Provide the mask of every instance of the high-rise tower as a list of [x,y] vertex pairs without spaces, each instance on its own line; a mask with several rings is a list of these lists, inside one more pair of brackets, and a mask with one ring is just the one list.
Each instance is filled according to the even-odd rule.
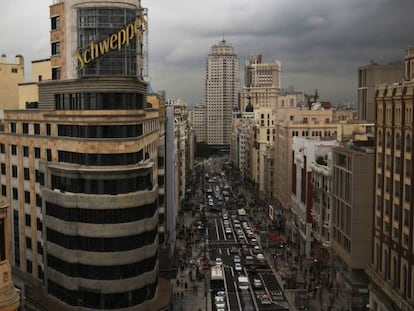
[[[150,303],[157,302],[159,260],[157,158],[159,134],[159,110],[146,108],[146,83],[142,80],[143,34],[147,27],[145,13],[139,0],[108,1],[104,0],[56,0],[50,8],[51,28],[51,80],[39,82],[39,109],[4,111],[3,130],[0,134],[1,187],[3,197],[11,204],[13,242],[12,261],[15,267],[16,284],[22,288],[33,288],[40,283],[45,293],[64,308],[119,310],[159,310]],[[29,290],[25,290],[27,304],[34,298]]]
[[230,146],[231,140],[232,112],[237,105],[238,101],[238,95],[240,87],[240,74],[239,61],[233,47],[223,40],[219,44],[211,46],[211,51],[207,59],[205,88],[207,111],[207,144],[217,146]]

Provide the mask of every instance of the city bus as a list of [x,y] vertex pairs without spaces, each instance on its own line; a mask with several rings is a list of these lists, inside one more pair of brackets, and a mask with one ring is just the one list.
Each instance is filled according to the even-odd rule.
[[211,266],[210,286],[212,292],[215,293],[226,290],[225,289],[224,280],[224,273],[223,269],[221,265],[216,265],[212,267]]

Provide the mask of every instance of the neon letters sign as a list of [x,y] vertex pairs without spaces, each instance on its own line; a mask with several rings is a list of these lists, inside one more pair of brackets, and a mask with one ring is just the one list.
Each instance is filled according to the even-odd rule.
[[120,51],[123,47],[127,47],[134,38],[139,37],[147,30],[147,22],[142,14],[133,22],[127,25],[122,29],[117,32],[113,33],[103,40],[98,42],[91,41],[89,46],[86,48],[78,48],[76,52],[76,57],[78,60],[78,71],[82,70],[86,65],[92,62],[99,57],[104,55],[112,50],[116,50]]

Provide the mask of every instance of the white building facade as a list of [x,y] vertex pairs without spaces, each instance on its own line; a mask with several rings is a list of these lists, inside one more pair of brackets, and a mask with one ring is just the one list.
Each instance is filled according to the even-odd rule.
[[240,89],[240,76],[239,61],[233,47],[223,40],[219,44],[211,46],[211,51],[207,59],[205,86],[205,92],[207,111],[207,144],[219,146],[230,146],[231,140],[232,116],[232,111],[237,106],[238,100],[238,96]]

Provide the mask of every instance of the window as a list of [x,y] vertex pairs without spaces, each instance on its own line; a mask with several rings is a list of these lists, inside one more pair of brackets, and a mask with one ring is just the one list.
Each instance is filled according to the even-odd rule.
[[13,178],[17,178],[18,173],[17,168],[17,166],[16,165],[12,165],[12,176]]
[[40,148],[36,147],[34,148],[35,150],[35,158],[38,159],[40,158]]
[[409,153],[410,153],[412,149],[412,145],[411,136],[412,135],[408,134],[406,136],[406,152]]
[[5,163],[1,163],[1,173],[2,175],[6,175],[6,167]]
[[37,230],[41,232],[43,231],[43,226],[42,222],[39,218],[35,219],[38,221],[36,221],[37,225]]
[[60,80],[61,76],[61,71],[60,67],[54,67],[56,68],[52,68],[52,80]]
[[43,248],[40,242],[37,242],[37,250],[38,254],[43,255]]
[[32,249],[32,241],[30,237],[26,237],[26,248],[28,249]]
[[411,176],[411,160],[406,159],[405,162],[405,177],[406,177],[410,178]]
[[29,147],[27,146],[23,146],[23,155],[24,157],[28,157],[29,155]]
[[17,146],[15,145],[11,145],[11,154],[13,155],[17,155]]
[[30,203],[30,192],[29,191],[25,191],[24,193],[25,197],[25,203],[31,204]]
[[40,195],[36,193],[36,206],[42,208],[42,199]]
[[399,198],[400,196],[400,182],[398,181],[394,181],[394,193],[395,197]]
[[29,214],[25,214],[25,225],[28,227],[32,226],[31,225],[31,215]]
[[26,168],[25,166],[24,171],[24,180],[30,180],[30,172],[29,168]]
[[404,198],[405,202],[410,203],[411,201],[411,186],[406,184],[404,186]]
[[51,135],[51,124],[46,124],[46,135],[49,136]]
[[28,129],[28,123],[23,123],[22,126],[23,134],[28,134],[29,130]]
[[401,161],[400,157],[396,157],[395,160],[395,173],[397,174],[401,174]]
[[382,132],[380,131],[379,130],[377,138],[378,146],[381,147],[382,145]]
[[52,57],[54,55],[59,55],[60,53],[60,42],[52,42],[51,47],[51,53]]
[[32,273],[32,262],[30,260],[26,260],[26,269],[28,273]]
[[5,153],[5,146],[2,142],[0,145],[0,153],[3,154]]
[[10,125],[10,129],[11,133],[16,133],[16,123],[15,122],[11,122]]
[[18,69],[16,68],[12,68],[11,71],[13,73],[17,73],[18,71]]
[[395,221],[399,221],[399,216],[400,214],[399,209],[400,207],[396,204],[394,204],[394,212],[393,210],[394,214],[394,219]]
[[386,147],[389,148],[391,147],[391,136],[390,132],[387,132],[386,135]]
[[18,200],[18,189],[14,187],[12,189],[13,200]]
[[2,192],[2,196],[5,197],[7,196],[7,189],[6,185],[2,185],[1,188]]
[[59,30],[60,28],[60,16],[55,16],[51,18],[51,30]]
[[401,150],[401,137],[400,133],[397,132],[396,135],[395,140],[396,138],[395,145],[396,150]]
[[46,152],[47,150],[47,161],[52,161],[52,154],[51,149],[47,149]]
[[40,125],[39,123],[35,123],[34,126],[34,133],[35,135],[39,135],[40,133]]

